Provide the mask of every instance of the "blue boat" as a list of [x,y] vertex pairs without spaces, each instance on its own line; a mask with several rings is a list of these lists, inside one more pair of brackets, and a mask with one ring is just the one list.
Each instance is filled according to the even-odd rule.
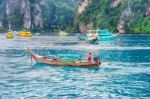
[[104,41],[107,40],[112,40],[118,35],[116,34],[112,34],[114,33],[110,32],[106,29],[99,29],[101,30],[97,30],[98,35],[98,39],[103,41],[104,39]]
[[[115,37],[118,35],[116,34],[111,33],[113,32],[109,32],[109,30],[105,29],[101,29],[97,30],[89,30],[88,33],[85,33],[79,36],[79,40],[84,40],[88,43],[93,44],[97,43],[99,40],[102,41],[107,41],[115,39]],[[93,35],[97,35],[95,36],[93,38]]]

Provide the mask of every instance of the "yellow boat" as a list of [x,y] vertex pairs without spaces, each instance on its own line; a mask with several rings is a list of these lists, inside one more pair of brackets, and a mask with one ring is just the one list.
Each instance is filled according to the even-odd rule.
[[6,39],[13,39],[14,37],[13,33],[14,32],[10,31],[8,32],[7,32],[6,36],[5,34]]
[[66,32],[62,31],[60,33],[59,31],[59,36],[60,36],[64,37],[70,35]]
[[28,31],[24,30],[22,31],[20,31],[17,35],[20,37],[32,37],[32,33]]

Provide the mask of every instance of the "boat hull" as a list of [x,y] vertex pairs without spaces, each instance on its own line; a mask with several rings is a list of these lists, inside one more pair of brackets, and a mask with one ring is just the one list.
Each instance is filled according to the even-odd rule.
[[98,39],[101,40],[105,41],[106,40],[111,40],[115,39],[117,35],[113,34],[114,35],[100,35]]
[[98,43],[98,39],[96,37],[95,39],[87,40],[86,41],[87,43],[92,44],[97,44]]

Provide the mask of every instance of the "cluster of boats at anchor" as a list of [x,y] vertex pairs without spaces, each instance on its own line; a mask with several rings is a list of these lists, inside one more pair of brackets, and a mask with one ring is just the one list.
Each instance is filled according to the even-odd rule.
[[[49,58],[36,54],[32,52],[32,49],[28,48],[29,53],[31,54],[32,58],[34,58],[35,61],[38,62],[50,65],[63,66],[100,66],[101,62],[98,58],[99,57],[96,57],[92,60],[94,61],[89,62],[89,61],[78,60],[78,58],[74,59],[63,59]],[[106,29],[101,29],[97,30],[88,30],[88,32],[86,33],[81,33],[79,37],[78,35],[78,39],[86,42],[91,44],[95,44],[99,42],[97,41],[106,41],[116,39],[114,38],[118,35],[116,34],[112,34],[114,33],[110,32]],[[32,33],[30,31],[24,30],[19,32],[8,31],[6,35],[5,34],[6,39],[13,39],[15,35],[19,37],[32,37]],[[58,36],[63,37],[69,36],[69,33],[62,31],[60,31]],[[66,54],[65,57],[67,57]]]
[[[32,37],[32,33],[31,32],[27,30],[19,31],[20,32],[10,30],[6,33],[5,38],[8,39],[13,39],[15,37],[13,36],[24,37]],[[58,36],[63,37],[65,37],[69,35],[69,33],[62,31],[60,31],[58,35]]]
[[9,30],[6,34],[6,36],[5,34],[6,39],[13,39],[16,34],[18,37],[32,37],[32,33],[29,31],[25,30],[18,32]]
[[[104,29],[99,29],[97,30],[88,30],[88,31],[84,33],[80,33],[79,37],[78,35],[79,40],[84,41],[91,44],[95,44],[99,41],[107,41],[112,40],[116,38],[117,34],[115,34],[111,32],[108,31],[110,30]],[[6,34],[6,36],[5,34],[6,39],[13,39],[16,34],[18,37],[32,37],[32,33],[30,31],[26,30],[25,30],[18,32],[9,30]],[[69,33],[62,31],[61,30],[58,34],[58,36],[62,37],[66,37],[69,36]]]

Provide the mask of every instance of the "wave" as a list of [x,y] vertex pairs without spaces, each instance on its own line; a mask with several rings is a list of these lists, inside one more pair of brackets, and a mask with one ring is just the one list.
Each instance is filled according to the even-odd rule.
[[42,46],[32,45],[28,45],[30,46],[26,46],[22,47],[24,46],[18,47],[9,47],[5,46],[7,47],[4,46],[0,47],[1,50],[12,49],[19,49],[17,50],[21,49],[25,49],[24,50],[28,48],[29,47],[33,49],[47,49],[45,50],[49,49],[64,50],[62,49],[71,50],[150,50],[150,47],[103,47],[99,46],[89,45],[75,46],[58,46],[54,45],[46,46]]

